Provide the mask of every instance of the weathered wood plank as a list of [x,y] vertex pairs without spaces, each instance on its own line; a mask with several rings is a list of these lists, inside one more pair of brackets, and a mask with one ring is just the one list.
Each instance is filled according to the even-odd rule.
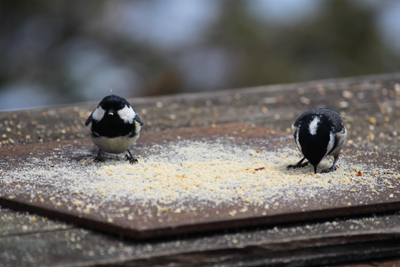
[[2,236],[17,235],[30,234],[34,232],[64,230],[73,228],[73,226],[62,222],[58,222],[53,220],[48,220],[47,218],[33,214],[30,214],[26,212],[16,212],[8,209],[4,209],[0,207],[0,237]]
[[[147,124],[143,131],[155,130],[194,125],[206,125],[230,122],[245,122],[280,130],[288,129],[296,116],[308,109],[326,106],[334,108],[342,112],[348,119],[346,123],[349,129],[349,139],[353,144],[362,149],[367,148],[399,155],[400,104],[399,93],[400,73],[394,74],[310,82],[298,84],[280,85],[201,94],[169,96],[144,99],[130,99],[131,103]],[[126,266],[137,263],[138,258],[132,257],[132,251],[127,249],[131,254],[123,254],[125,246],[132,245],[131,241],[118,240],[118,238],[76,228],[69,229],[69,225],[55,223],[35,224],[31,216],[0,209],[0,218],[6,218],[1,222],[9,225],[2,226],[0,253],[5,256],[3,266],[28,265],[50,265],[56,263],[75,265],[91,265],[103,263],[120,263]],[[45,142],[49,140],[64,139],[73,139],[87,136],[87,130],[83,125],[84,119],[97,103],[45,108],[26,111],[0,112],[0,134],[2,146],[11,146],[15,143]],[[215,243],[224,243],[226,239],[231,242],[233,247],[247,247],[249,253],[257,253],[258,248],[251,249],[254,239],[258,242],[256,247],[261,247],[269,242],[255,238],[263,235],[263,230],[254,229],[254,234],[248,239],[235,243],[224,234],[215,235]],[[73,249],[71,238],[77,231],[90,232],[95,238],[88,239],[84,249]],[[167,253],[175,255],[185,255],[188,242],[183,238],[166,241],[172,244]],[[368,235],[371,228],[385,230],[380,221],[368,229],[359,228],[361,234],[371,240],[379,240],[383,235]],[[155,261],[144,261],[144,264],[156,263],[160,265],[175,261],[171,258],[162,258],[162,254],[153,254],[148,256]],[[197,251],[205,250],[209,244],[209,236],[189,237],[198,243]],[[226,257],[232,257],[238,250],[233,250],[224,255],[212,256],[211,264],[222,261]],[[377,258],[398,255],[382,247],[379,253],[370,255]],[[332,226],[328,222],[319,224],[323,229],[320,236],[325,236],[327,240],[335,238],[325,232]],[[346,247],[350,256],[342,260],[371,259],[352,254],[352,246]],[[284,235],[289,232],[296,232],[299,226],[290,226],[285,232],[281,226],[276,230]],[[393,227],[391,232],[383,238],[397,240],[398,229]],[[110,254],[105,251],[104,247],[116,248],[114,244],[120,244],[122,249]],[[312,228],[300,233],[304,238],[309,238],[309,233],[314,233],[312,224],[307,225]],[[71,256],[68,261],[58,255],[69,249],[73,251],[66,254]],[[391,215],[387,220],[398,225],[398,215]],[[311,239],[310,248],[319,246],[320,239]],[[361,250],[364,256],[372,249],[370,244]],[[211,252],[196,254],[204,258],[203,265]],[[166,247],[165,241],[154,241],[157,246]],[[259,258],[253,261],[249,255],[247,263],[258,264]],[[336,262],[325,254],[326,264]],[[0,167],[6,163],[0,154]],[[344,244],[354,242],[354,240],[342,239]],[[211,248],[211,251],[219,251],[223,246]],[[342,222],[352,223],[355,219],[349,219]],[[297,262],[287,257],[285,262]],[[25,237],[31,238],[31,242],[26,242]],[[45,252],[43,257],[38,252],[40,246],[40,252]],[[247,236],[248,232],[243,232],[243,238]],[[232,235],[241,235],[241,231]],[[41,222],[45,219],[36,218]],[[277,238],[282,241],[283,236]]]
[[[267,228],[248,229],[204,235],[186,236],[170,239],[147,241],[142,242],[120,239],[114,236],[101,234],[90,230],[78,229],[70,229],[47,232],[5,236],[0,238],[0,256],[5,266],[43,266],[55,264],[64,266],[77,265],[81,266],[119,263],[125,266],[133,265],[148,266],[155,264],[163,266],[172,263],[182,266],[198,264],[207,266],[216,263],[223,263],[229,266],[234,266],[237,261],[251,263],[254,259],[261,264],[275,264],[287,261],[317,263],[327,257],[327,262],[341,262],[341,256],[351,256],[356,253],[364,259],[368,259],[372,255],[380,258],[390,251],[391,255],[400,255],[400,243],[396,236],[400,233],[400,218],[396,214],[345,220],[339,219],[331,221],[286,225]],[[370,239],[377,242],[376,247],[371,247]]]
[[[0,192],[0,203],[7,207],[31,212],[104,231],[139,239],[164,237],[174,235],[259,225],[283,223],[393,210],[400,208],[400,187],[395,178],[383,173],[388,167],[377,168],[385,162],[400,159],[381,156],[377,159],[368,155],[360,155],[360,160],[369,161],[369,168],[362,168],[365,177],[372,166],[378,174],[375,178],[374,186],[376,193],[372,193],[370,187],[364,185],[359,187],[360,181],[370,184],[373,173],[369,179],[350,182],[355,173],[351,167],[343,166],[346,171],[339,176],[330,176],[324,182],[314,187],[310,184],[318,182],[311,176],[302,176],[285,171],[271,172],[259,171],[260,176],[247,187],[238,189],[249,191],[247,195],[234,193],[228,200],[221,201],[221,193],[211,196],[209,190],[221,190],[225,187],[237,186],[237,180],[231,181],[233,173],[229,173],[226,182],[218,185],[214,173],[211,174],[212,188],[205,189],[194,185],[194,189],[188,189],[188,181],[196,177],[190,173],[179,189],[187,191],[181,194],[177,203],[164,203],[164,199],[143,197],[149,204],[145,205],[139,200],[133,199],[142,192],[125,191],[125,189],[135,189],[141,186],[136,183],[132,186],[130,180],[140,179],[132,176],[122,179],[118,185],[114,183],[125,174],[105,175],[105,181],[99,179],[99,170],[107,167],[111,163],[104,163],[102,168],[96,164],[81,166],[82,158],[90,161],[92,157],[88,152],[90,140],[81,139],[77,141],[47,142],[42,145],[21,145],[16,147],[24,150],[27,155],[9,152],[7,159],[11,162],[3,171],[4,185]],[[225,149],[235,146],[239,159],[235,161],[233,171],[246,159],[249,145],[255,151],[259,148],[263,154],[257,155],[257,160],[271,161],[265,169],[274,169],[271,165],[276,160],[268,159],[282,147],[286,148],[289,135],[259,127],[253,127],[247,124],[227,124],[214,127],[195,127],[149,132],[142,138],[139,152],[145,158],[153,154],[157,156],[156,160],[157,164],[174,162],[175,153],[166,157],[160,157],[164,152],[151,148],[156,143],[164,144],[162,150],[173,150],[179,144],[174,142],[172,147],[167,147],[166,141],[175,142],[179,135],[180,149],[186,149],[190,142],[207,141],[207,150],[211,150],[223,140]],[[150,163],[143,174],[139,172],[145,163],[141,161],[128,172],[136,172],[144,176],[151,171],[154,165]],[[146,195],[153,194],[151,188],[155,184],[168,186],[173,182],[163,183],[151,176],[152,183],[145,187]],[[266,182],[283,178],[289,186],[277,189]],[[246,184],[256,173],[244,172],[245,179],[241,181]],[[250,162],[240,168],[255,168],[260,165],[252,165],[255,157],[251,156]],[[200,168],[210,168],[214,161],[205,161]],[[358,165],[358,159],[352,158],[345,165]],[[328,180],[341,179],[335,186],[329,186]],[[122,161],[118,168],[122,171],[130,166]],[[180,171],[178,176],[174,173],[172,180],[182,179]],[[309,179],[309,183],[299,183],[299,179]],[[100,194],[97,186],[101,186],[106,194]],[[225,197],[233,190],[229,189],[223,192]],[[287,190],[292,190],[296,197],[291,197]],[[183,157],[186,161],[190,161],[189,153]],[[235,156],[230,153],[225,154],[225,158]],[[177,164],[182,164],[182,158],[178,157]],[[197,147],[192,147],[190,154],[195,152]],[[25,172],[27,176],[22,178],[21,171]],[[252,194],[262,194],[252,199]],[[349,181],[342,181],[342,177],[347,177]],[[0,152],[5,151],[10,151],[0,147]],[[399,172],[397,167],[390,172]],[[196,198],[191,195],[201,192]],[[325,179],[319,175],[318,181]],[[146,178],[139,183],[147,183]],[[223,153],[216,149],[214,153]],[[222,158],[216,162],[225,162]],[[355,155],[358,150],[351,150]],[[228,160],[230,167],[233,160]],[[195,161],[204,159],[196,157]],[[15,177],[10,180],[7,175]],[[264,153],[270,155],[263,158]],[[286,168],[280,164],[278,168]],[[114,184],[108,188],[109,182]],[[123,186],[123,190],[115,189]],[[57,153],[57,159],[52,156]],[[43,168],[42,162],[47,162]],[[219,179],[224,179],[222,173]],[[294,156],[293,161],[299,160]],[[262,183],[257,184],[261,178]]]
[[[204,94],[188,94],[147,98],[128,99],[146,123],[143,131],[195,125],[199,126],[231,122],[252,123],[261,126],[279,130],[288,130],[296,117],[306,110],[314,108],[327,107],[335,108],[349,118],[348,124],[352,126],[349,132],[349,139],[357,138],[360,134],[364,141],[366,131],[386,135],[392,135],[399,127],[400,108],[399,93],[400,74],[384,75],[317,81],[295,84],[267,86],[263,87],[222,91]],[[41,108],[32,110],[13,111],[0,113],[0,132],[7,136],[1,140],[4,146],[11,138],[13,142],[27,143],[50,140],[63,139],[74,139],[87,136],[88,129],[84,126],[84,122],[91,111],[96,107],[97,103]],[[369,117],[375,117],[374,130],[369,129],[370,124]]]

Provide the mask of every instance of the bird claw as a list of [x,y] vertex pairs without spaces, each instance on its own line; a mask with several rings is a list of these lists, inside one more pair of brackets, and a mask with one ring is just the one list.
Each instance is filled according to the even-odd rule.
[[337,166],[332,166],[331,168],[327,169],[325,169],[321,170],[321,173],[327,173],[332,172],[336,170],[337,170]]
[[135,158],[131,156],[127,155],[125,155],[126,160],[128,160],[130,164],[138,163],[138,160]]
[[104,158],[99,155],[94,158],[95,163],[96,161],[99,162],[103,162],[106,160]]
[[288,164],[287,169],[294,168],[294,169],[297,168],[302,168],[308,165],[309,162],[302,163],[302,165],[300,162],[295,165],[289,165]]

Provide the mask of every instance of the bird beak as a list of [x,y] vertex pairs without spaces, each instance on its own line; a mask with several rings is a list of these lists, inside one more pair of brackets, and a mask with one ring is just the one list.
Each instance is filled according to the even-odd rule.
[[108,115],[113,116],[115,112],[113,109],[111,109],[108,111]]

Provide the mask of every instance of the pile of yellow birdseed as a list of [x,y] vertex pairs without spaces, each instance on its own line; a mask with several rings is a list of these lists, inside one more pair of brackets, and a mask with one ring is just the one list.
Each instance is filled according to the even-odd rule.
[[[143,199],[168,203],[184,199],[194,199],[214,202],[242,200],[246,203],[262,203],[269,198],[290,198],[301,193],[305,196],[315,194],[316,190],[332,188],[339,190],[347,190],[358,185],[368,185],[372,191],[375,187],[373,175],[366,175],[366,166],[349,162],[346,158],[342,158],[339,163],[340,167],[337,171],[325,174],[314,174],[311,166],[301,169],[287,170],[286,166],[295,163],[301,158],[297,150],[289,149],[281,149],[277,151],[265,151],[214,142],[204,142],[182,141],[155,148],[156,152],[140,159],[138,164],[132,165],[122,162],[105,163],[100,165],[92,162],[82,162],[82,169],[89,168],[94,169],[96,179],[92,181],[91,190],[104,197],[112,195],[117,199],[126,197],[134,199]],[[332,163],[332,159],[328,158],[321,163],[319,167],[328,168]]]
[[[338,163],[340,167],[335,172],[323,174],[314,174],[312,166],[299,169],[287,169],[286,165],[295,164],[302,157],[296,149],[285,148],[274,151],[265,151],[261,145],[258,151],[244,145],[239,146],[232,143],[216,141],[180,141],[151,146],[145,155],[140,156],[138,164],[130,164],[123,160],[122,154],[102,162],[93,162],[91,157],[78,161],[65,159],[56,164],[51,164],[51,158],[47,158],[42,166],[38,166],[38,158],[25,165],[23,171],[17,170],[2,178],[7,183],[17,184],[16,192],[24,190],[36,197],[49,198],[57,207],[71,203],[80,210],[96,209],[99,203],[112,202],[131,203],[137,205],[151,204],[166,205],[190,201],[213,203],[217,205],[222,202],[237,203],[246,203],[263,206],[267,203],[278,203],[294,201],[298,198],[328,198],[324,191],[333,190],[354,193],[362,190],[369,194],[378,193],[380,185],[376,183],[374,172],[379,172],[379,177],[388,177],[386,187],[396,182],[400,175],[371,170],[371,166],[356,163],[352,156],[342,156]],[[318,169],[329,168],[333,162],[331,157],[321,163]],[[78,154],[87,152],[76,150]]]

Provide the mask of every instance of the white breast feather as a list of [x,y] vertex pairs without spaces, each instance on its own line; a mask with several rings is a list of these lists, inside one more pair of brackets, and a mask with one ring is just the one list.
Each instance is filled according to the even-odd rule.
[[136,142],[137,138],[138,140],[138,135],[134,135],[136,136],[130,138],[128,137],[117,137],[113,138],[103,137],[92,137],[92,139],[95,145],[96,145],[101,149],[107,152],[112,153],[121,153],[123,152]]

